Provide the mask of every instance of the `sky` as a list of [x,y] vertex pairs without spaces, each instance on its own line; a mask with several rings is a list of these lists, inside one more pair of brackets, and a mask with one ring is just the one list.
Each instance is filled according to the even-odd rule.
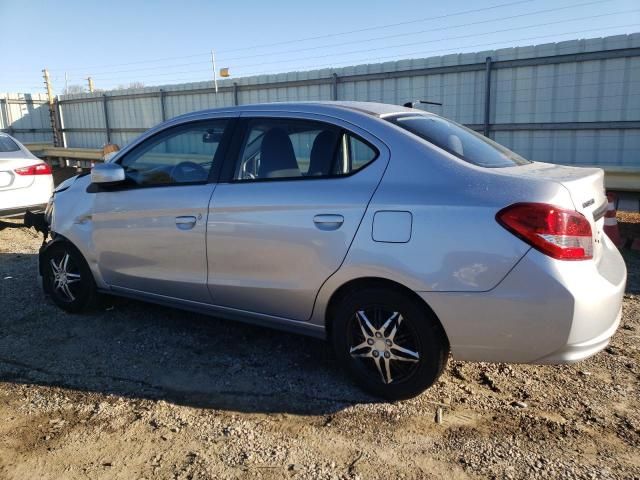
[[0,0],[0,14],[3,42],[0,76],[0,92],[45,92],[41,70],[46,67],[50,72],[55,93],[62,93],[66,85],[80,85],[86,88],[88,75],[92,77],[96,88],[108,89],[137,82],[150,86],[212,80],[211,50],[215,52],[216,68],[228,67],[233,78],[252,75],[344,66],[547,43],[557,41],[640,32],[640,2],[636,0],[450,0],[445,2],[429,0],[325,0],[314,2],[298,0],[243,1],[163,0],[141,2],[134,0],[85,1]]

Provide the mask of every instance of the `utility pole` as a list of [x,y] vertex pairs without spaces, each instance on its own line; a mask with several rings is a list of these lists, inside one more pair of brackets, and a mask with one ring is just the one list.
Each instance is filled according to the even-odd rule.
[[54,99],[52,87],[50,79],[50,75],[47,68],[46,68],[42,70],[48,101],[49,105],[52,105],[54,103]]
[[55,106],[55,101],[49,73],[48,69],[44,68],[42,71],[46,90],[49,110],[50,116],[50,121],[52,130],[54,146],[61,146],[60,137],[59,133],[60,131],[57,118]]
[[64,94],[68,94],[68,74],[69,73],[65,72],[65,87]]
[[91,76],[90,75],[87,79],[89,92],[92,93],[94,92],[94,85],[93,80]]
[[212,48],[211,53],[213,75],[215,90],[216,94],[218,93],[218,89],[217,76],[216,66],[214,50]]

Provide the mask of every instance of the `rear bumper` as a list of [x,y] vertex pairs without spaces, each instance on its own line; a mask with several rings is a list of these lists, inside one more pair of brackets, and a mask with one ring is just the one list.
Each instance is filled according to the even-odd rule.
[[626,268],[620,253],[607,237],[603,236],[603,254],[597,265],[594,261],[575,262],[554,260],[533,249],[528,252],[498,286],[488,292],[456,293],[418,292],[439,317],[449,338],[453,355],[461,360],[544,364],[571,363],[588,357],[605,348],[620,324],[622,300],[626,283]]
[[53,179],[51,175],[35,175],[30,185],[22,188],[15,188],[7,190],[0,190],[0,217],[14,217],[24,214],[26,210],[35,211],[43,211],[45,208],[53,193]]
[[599,335],[593,338],[580,343],[568,344],[563,348],[551,354],[532,362],[538,364],[553,364],[574,363],[592,356],[605,348],[609,343],[611,338],[614,334],[619,326],[622,316],[622,309],[620,309],[618,315],[613,323],[603,332]]
[[4,218],[17,217],[25,214],[27,210],[34,212],[42,212],[46,209],[47,203],[42,204],[28,205],[27,206],[8,208],[10,209],[0,209],[0,218]]

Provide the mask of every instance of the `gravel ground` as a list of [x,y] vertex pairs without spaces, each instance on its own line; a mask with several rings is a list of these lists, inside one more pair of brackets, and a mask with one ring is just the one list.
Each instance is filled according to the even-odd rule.
[[[100,311],[87,315],[65,315],[43,297],[36,278],[38,238],[23,230],[0,231],[0,419],[0,479],[106,478],[297,478],[301,479],[438,478],[535,478],[640,479],[640,347],[640,253],[625,252],[630,274],[622,325],[607,350],[575,366],[533,366],[452,362],[438,384],[417,399],[393,404],[380,403],[359,391],[338,370],[324,342],[126,300],[108,299]],[[436,409],[442,408],[443,423],[435,423]]]

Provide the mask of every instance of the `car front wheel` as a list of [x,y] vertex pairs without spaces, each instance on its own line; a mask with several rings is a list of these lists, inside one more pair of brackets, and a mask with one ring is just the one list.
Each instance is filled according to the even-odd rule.
[[374,287],[363,289],[344,297],[334,311],[332,330],[332,341],[339,361],[363,389],[375,395],[391,400],[399,400],[414,397],[435,383],[446,366],[449,350],[448,341],[435,315],[409,295],[393,289]]
[[44,251],[41,265],[43,278],[43,288],[57,306],[68,312],[75,313],[85,310],[95,304],[97,294],[93,276],[86,262],[78,250],[70,244],[62,241],[51,246]]

